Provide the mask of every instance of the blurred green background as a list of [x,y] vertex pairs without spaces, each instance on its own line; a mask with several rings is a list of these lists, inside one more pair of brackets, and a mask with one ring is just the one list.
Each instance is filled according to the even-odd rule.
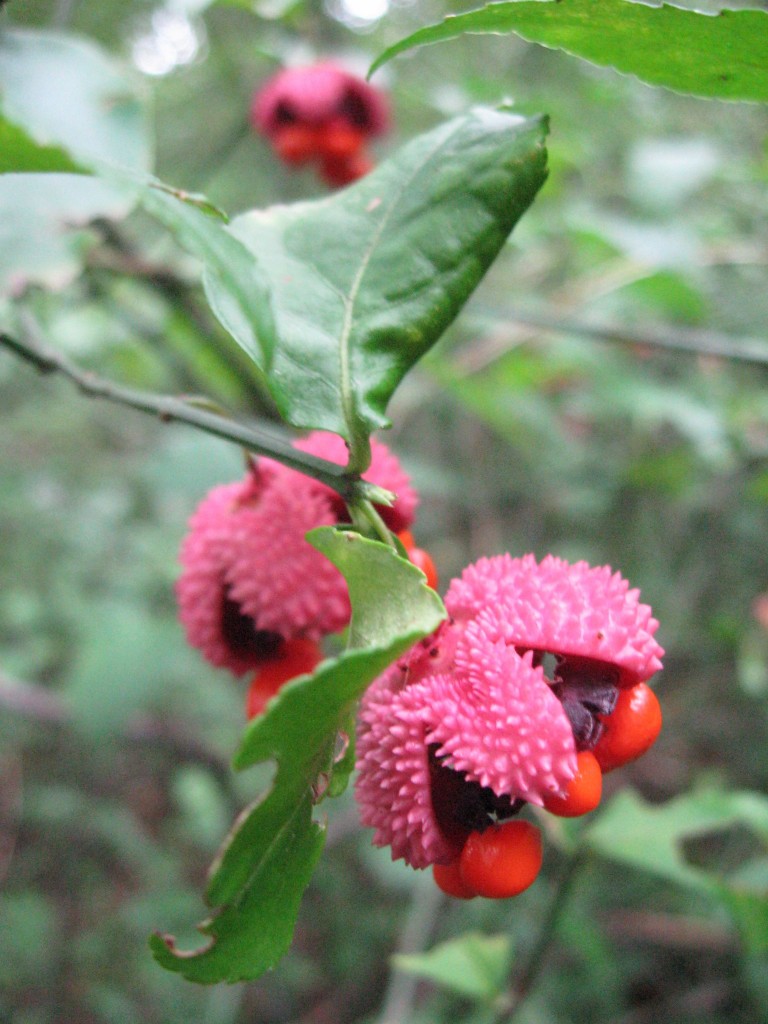
[[[601,842],[635,833],[634,859],[594,850],[581,869],[537,986],[518,1020],[607,1024],[753,1024],[768,1017],[768,761],[768,338],[767,109],[678,96],[515,39],[468,37],[395,60],[373,79],[391,96],[394,126],[377,155],[472,104],[511,101],[522,113],[547,112],[552,120],[549,182],[461,317],[395,396],[387,442],[398,452],[423,496],[415,538],[433,554],[444,584],[473,558],[506,550],[584,559],[619,569],[654,607],[667,657],[657,688],[666,715],[663,737],[643,760],[609,776]],[[531,952],[550,903],[571,829],[552,830],[542,879],[514,903],[450,903],[421,875],[391,861],[358,826],[350,794],[331,806],[329,846],[305,900],[293,949],[275,972],[254,984],[201,989],[163,972],[149,956],[145,938],[156,927],[192,944],[207,866],[233,817],[258,789],[253,772],[236,778],[228,764],[242,728],[243,687],[187,649],[175,612],[173,589],[185,521],[208,488],[242,473],[242,454],[230,445],[81,396],[64,380],[46,378],[0,351],[0,1021],[16,1024],[172,1024],[469,1022],[499,1020],[484,1002],[392,967],[393,952],[419,952],[469,931],[509,937],[500,954],[504,970]],[[265,0],[243,3],[10,0],[0,24],[75,32],[99,43],[127,68],[152,118],[157,176],[178,187],[204,192],[227,212],[325,194],[310,170],[285,171],[247,125],[251,92],[281,65],[331,56],[361,74],[383,47],[443,14],[444,5],[426,0]],[[137,213],[70,231],[51,253],[31,226],[29,252],[0,252],[0,326],[36,333],[89,369],[132,386],[166,392],[205,393],[239,415],[271,416],[271,406],[243,358],[206,309],[195,266],[156,224]],[[610,797],[630,787],[653,805],[679,799],[670,829],[680,870],[655,869],[653,815]],[[5,210],[0,238],[25,231],[24,210]]]

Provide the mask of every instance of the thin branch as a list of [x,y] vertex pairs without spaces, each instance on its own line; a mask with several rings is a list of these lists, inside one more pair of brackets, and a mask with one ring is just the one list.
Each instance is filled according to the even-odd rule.
[[396,547],[391,533],[376,509],[372,501],[368,500],[363,502],[350,504],[350,513],[353,523],[364,535],[373,537],[394,548]]
[[628,330],[617,325],[592,323],[561,318],[550,315],[514,312],[513,319],[520,324],[559,333],[568,333],[631,346],[646,346],[686,352],[696,355],[713,356],[768,365],[768,342],[757,338],[739,338],[708,330],[665,327]]
[[[511,330],[502,336],[496,335],[478,352],[476,348],[467,354],[465,370],[477,372],[529,338],[514,329],[528,328],[549,333],[570,334],[595,340],[635,347],[647,347],[687,353],[700,356],[711,356],[768,366],[768,341],[757,338],[742,338],[730,336],[716,331],[675,327],[627,328],[613,324],[593,323],[545,312],[541,313],[511,310],[505,315],[496,310],[493,317],[504,316],[505,322]],[[462,357],[458,360],[464,365]]]
[[64,356],[37,340],[15,338],[0,332],[0,343],[42,373],[60,373],[74,383],[85,396],[107,400],[156,416],[163,422],[181,422],[210,434],[235,443],[252,452],[276,459],[285,465],[314,478],[334,490],[349,502],[372,500],[382,502],[382,491],[348,473],[345,468],[296,449],[289,440],[261,428],[243,424],[199,407],[184,399],[154,394],[124,387],[79,368]]
[[86,267],[93,271],[138,278],[169,300],[194,329],[206,338],[214,329],[225,340],[216,347],[215,356],[230,375],[236,378],[239,386],[244,389],[250,403],[261,409],[268,408],[270,399],[257,382],[253,365],[240,347],[233,343],[195,297],[193,283],[168,267],[150,260],[138,253],[114,223],[101,219],[94,222],[102,234],[105,245],[90,252],[86,258]]
[[721,923],[692,916],[646,911],[625,911],[605,915],[604,920],[605,929],[610,938],[618,942],[637,944],[651,944],[672,949],[702,953],[730,953],[739,950],[738,938],[733,929]]

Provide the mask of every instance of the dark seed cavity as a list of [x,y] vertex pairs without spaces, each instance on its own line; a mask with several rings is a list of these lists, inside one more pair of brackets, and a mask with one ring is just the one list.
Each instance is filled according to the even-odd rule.
[[552,687],[553,691],[560,701],[572,727],[578,750],[591,750],[596,744],[604,730],[600,716],[608,715],[614,710],[618,696],[618,671],[616,667],[596,660],[563,656],[559,657]]
[[270,660],[278,654],[284,642],[283,637],[278,633],[265,630],[258,630],[253,619],[242,612],[240,605],[225,593],[222,603],[222,633],[233,654],[239,658],[252,660],[254,665]]
[[438,745],[432,743],[428,748],[428,757],[432,805],[437,823],[444,838],[460,852],[470,832],[481,832],[497,821],[505,820],[517,814],[525,801],[507,796],[497,796],[490,787],[483,787],[478,783],[467,780],[463,773],[450,767],[437,755]]

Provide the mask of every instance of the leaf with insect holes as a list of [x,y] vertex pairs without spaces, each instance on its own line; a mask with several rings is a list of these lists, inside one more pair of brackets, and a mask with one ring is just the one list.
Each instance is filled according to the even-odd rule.
[[384,544],[364,539],[355,533],[324,527],[311,532],[308,539],[336,565],[347,579],[353,612],[350,632],[351,648],[338,658],[324,661],[313,674],[290,681],[248,727],[234,763],[240,769],[265,761],[274,761],[277,767],[271,788],[240,816],[213,866],[206,899],[217,911],[199,927],[209,940],[200,950],[178,952],[171,937],[154,935],[150,941],[155,958],[165,967],[200,983],[232,982],[256,978],[277,963],[290,945],[300,902],[324,843],[324,826],[313,819],[313,805],[325,795],[341,791],[351,768],[350,758],[338,746],[339,734],[348,731],[355,702],[373,679],[412,644],[435,629],[446,615],[438,595],[424,585],[422,573]]
[[421,45],[455,38],[467,33],[516,34],[526,39],[632,75],[650,84],[700,96],[727,100],[768,101],[768,12],[761,10],[723,10],[714,15],[670,5],[630,2],[623,0],[502,0],[465,13],[447,16],[442,22],[417,31],[387,49],[372,65],[371,73],[398,54]]

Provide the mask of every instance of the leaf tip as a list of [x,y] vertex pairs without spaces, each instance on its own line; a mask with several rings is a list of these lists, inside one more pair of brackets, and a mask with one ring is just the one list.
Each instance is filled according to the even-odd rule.
[[179,961],[188,960],[205,954],[212,948],[216,939],[212,937],[200,947],[190,950],[181,950],[177,948],[175,936],[155,930],[150,936],[149,945],[154,957],[163,966],[179,970],[173,965]]

